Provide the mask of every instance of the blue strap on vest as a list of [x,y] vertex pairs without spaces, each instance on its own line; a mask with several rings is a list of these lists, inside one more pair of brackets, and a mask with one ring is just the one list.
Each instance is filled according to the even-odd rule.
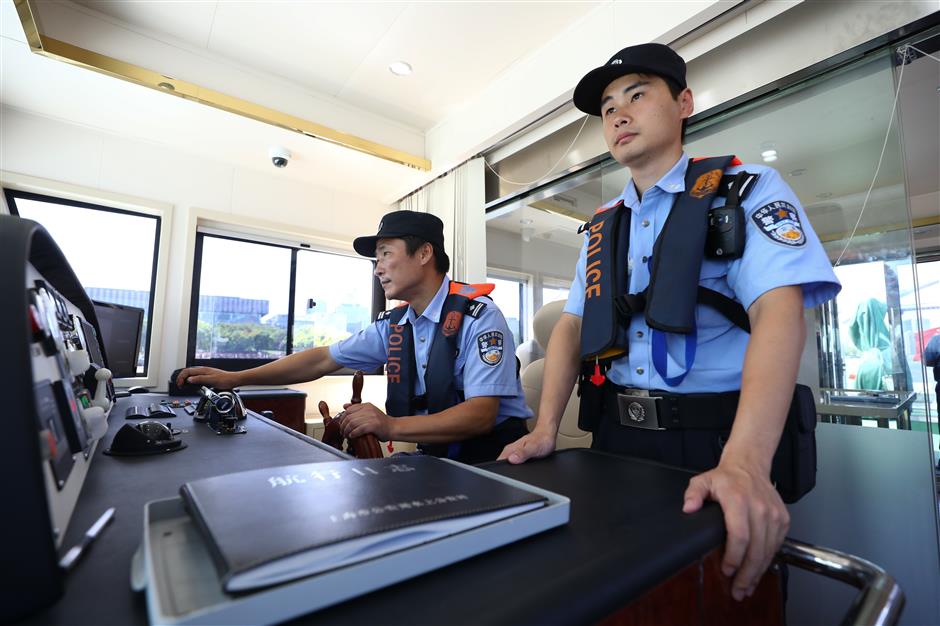
[[[758,176],[751,174],[735,177],[724,175],[724,171],[735,157],[725,156],[690,161],[686,174],[686,191],[679,195],[655,244],[649,261],[650,281],[646,291],[628,295],[629,278],[626,271],[628,255],[630,212],[621,202],[601,209],[585,227],[589,230],[585,283],[585,306],[582,324],[581,355],[586,362],[607,360],[602,371],[607,369],[611,360],[627,353],[628,339],[626,334],[631,316],[642,312],[650,328],[653,366],[668,386],[681,384],[694,362],[696,351],[695,306],[701,304],[715,308],[736,325],[749,332],[749,322],[743,306],[725,295],[698,285],[705,248],[710,206],[716,195],[742,195]],[[675,376],[667,376],[667,337],[665,332],[685,335],[685,371]],[[689,250],[700,250],[701,254],[689,254]]]
[[[733,159],[733,155],[690,161],[685,178],[686,191],[679,195],[654,246],[650,264],[650,284],[647,290],[645,318],[651,329],[651,343],[653,366],[668,386],[678,386],[693,367],[698,339],[695,324],[695,309],[698,299],[698,285],[704,253],[708,222],[708,211],[721,183],[724,171]],[[667,376],[667,338],[663,331],[685,335],[685,370],[676,376]],[[655,289],[663,262],[667,264],[669,279],[667,289]],[[689,250],[700,250],[701,254],[688,254]]]
[[[720,185],[723,173],[734,157],[725,156],[690,161],[685,179],[686,192],[678,195],[653,248],[650,270],[650,283],[647,290],[645,320],[651,328],[674,333],[690,333],[695,327],[695,309],[708,225],[708,211]],[[668,274],[668,283],[657,289],[660,272]]]

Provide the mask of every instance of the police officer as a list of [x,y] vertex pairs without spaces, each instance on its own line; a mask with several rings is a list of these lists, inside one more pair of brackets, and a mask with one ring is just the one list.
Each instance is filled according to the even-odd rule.
[[517,371],[514,341],[502,312],[487,296],[493,285],[469,285],[453,281],[446,275],[450,261],[444,250],[443,222],[431,214],[397,210],[384,216],[376,235],[356,238],[354,248],[361,255],[376,258],[375,272],[387,299],[409,303],[382,313],[374,324],[348,338],[327,347],[309,349],[240,373],[200,367],[181,370],[177,381],[226,388],[256,384],[288,384],[314,380],[344,367],[369,370],[386,365],[388,389],[385,413],[371,403],[347,405],[340,426],[345,437],[356,437],[369,433],[384,441],[416,441],[423,452],[471,463],[494,460],[503,447],[528,432],[524,421],[533,415],[525,403]]
[[722,571],[733,577],[732,594],[738,601],[751,594],[786,535],[790,516],[770,478],[772,461],[787,419],[805,336],[803,310],[832,298],[841,288],[796,196],[773,169],[728,158],[702,162],[689,160],[681,148],[685,121],[693,112],[693,96],[686,84],[685,62],[673,50],[659,43],[627,47],[582,78],[574,92],[574,104],[585,113],[600,116],[609,153],[633,175],[620,196],[597,211],[588,228],[568,300],[548,346],[537,425],[532,433],[509,445],[500,456],[515,464],[553,453],[560,418],[581,369],[582,413],[594,433],[593,447],[701,470],[685,491],[683,512],[696,512],[707,498],[719,502],[728,529]]

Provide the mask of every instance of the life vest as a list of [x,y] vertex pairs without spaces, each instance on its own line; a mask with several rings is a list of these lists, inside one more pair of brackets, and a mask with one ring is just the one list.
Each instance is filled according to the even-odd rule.
[[427,366],[424,375],[426,396],[416,397],[414,391],[418,373],[415,356],[413,332],[407,323],[400,323],[409,305],[403,305],[379,314],[376,321],[387,319],[389,323],[388,344],[386,414],[396,417],[415,414],[418,410],[427,409],[427,413],[438,413],[463,401],[463,392],[456,387],[455,364],[458,350],[457,339],[465,316],[478,318],[486,307],[486,303],[477,299],[490,293],[494,288],[494,284],[466,284],[451,280],[449,292],[442,306],[440,317],[430,348]]
[[648,287],[640,293],[628,294],[628,266],[631,211],[620,201],[600,208],[583,228],[588,231],[585,282],[585,300],[581,328],[581,359],[593,366],[599,381],[612,361],[627,354],[629,343],[627,332],[632,315],[644,313],[646,323],[655,331],[685,334],[695,333],[695,306],[701,304],[715,308],[735,324],[749,332],[748,317],[742,305],[721,293],[699,286],[700,275],[709,223],[709,210],[715,196],[724,196],[731,202],[739,203],[750,189],[757,175],[748,174],[732,176],[723,174],[728,167],[742,164],[736,157],[727,156],[690,160],[685,179],[685,191],[678,196],[654,245],[650,263],[650,279]]

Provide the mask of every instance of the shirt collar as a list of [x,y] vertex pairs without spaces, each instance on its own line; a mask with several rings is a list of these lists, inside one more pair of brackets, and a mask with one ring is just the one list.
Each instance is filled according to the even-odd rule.
[[[434,323],[438,323],[440,319],[440,314],[445,300],[448,294],[451,280],[446,274],[441,285],[437,292],[421,315],[423,317]],[[409,303],[409,308],[407,314],[407,320],[415,322],[415,312]]]
[[[663,191],[671,194],[680,193],[685,190],[685,176],[688,165],[688,156],[683,152],[680,156],[678,160],[668,172],[661,177],[653,187],[657,187]],[[622,196],[625,205],[631,207],[639,206],[639,199],[634,182],[631,178],[627,183],[624,189]]]

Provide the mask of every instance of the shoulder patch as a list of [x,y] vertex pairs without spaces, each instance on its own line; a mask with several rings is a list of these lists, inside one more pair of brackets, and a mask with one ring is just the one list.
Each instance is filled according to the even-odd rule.
[[473,300],[469,301],[466,307],[466,314],[471,317],[475,319],[479,317],[485,309],[487,305],[486,303],[479,300]]
[[806,241],[806,237],[799,219],[798,211],[794,206],[785,201],[774,201],[759,208],[750,217],[762,233],[773,242],[792,247],[798,247],[804,245]]
[[478,335],[476,341],[480,358],[484,364],[491,366],[496,366],[501,362],[503,355],[503,333],[499,331],[488,331]]

